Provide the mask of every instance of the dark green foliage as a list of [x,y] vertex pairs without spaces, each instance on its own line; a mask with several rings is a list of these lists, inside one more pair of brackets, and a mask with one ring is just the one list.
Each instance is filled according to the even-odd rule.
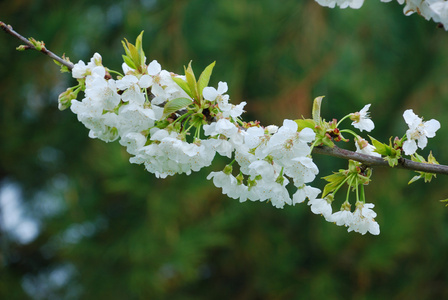
[[[406,185],[415,174],[401,170],[375,170],[366,192],[367,201],[374,203],[382,233],[378,236],[362,236],[327,222],[312,213],[306,204],[279,210],[266,203],[242,203],[225,197],[205,178],[210,171],[222,169],[226,162],[192,175],[158,179],[128,161],[129,156],[117,142],[109,144],[87,138],[88,132],[69,110],[61,112],[57,109],[57,95],[75,83],[69,74],[61,74],[51,60],[36,52],[16,52],[19,41],[0,33],[0,181],[3,186],[13,183],[20,187],[26,211],[40,221],[40,235],[29,244],[20,244],[5,232],[1,232],[0,299],[7,299],[126,299],[448,299],[448,255],[448,210],[439,200],[447,198],[447,178],[440,176],[427,185],[422,182]],[[377,126],[371,135],[386,142],[390,135],[402,135],[406,127],[401,114],[408,107],[427,119],[437,118],[443,126],[428,146],[441,164],[447,164],[448,108],[448,33],[416,15],[405,17],[397,4],[368,0],[360,11],[321,8],[315,1],[239,0],[143,1],[5,1],[0,3],[1,19],[23,35],[45,41],[47,48],[60,55],[64,53],[74,62],[90,59],[95,51],[103,55],[103,64],[114,69],[120,69],[123,37],[132,42],[144,29],[143,48],[148,60],[157,59],[165,69],[181,74],[191,59],[197,71],[217,60],[210,83],[216,87],[220,80],[229,82],[229,93],[234,102],[248,101],[246,119],[281,125],[283,119],[311,118],[312,98],[323,95],[322,116],[328,120],[359,110],[367,103],[372,103],[371,115]],[[344,161],[315,156],[322,177],[347,165]],[[71,276],[59,286],[53,284],[58,270]],[[51,213],[43,203],[56,203],[59,208]],[[315,183],[323,188],[325,181],[316,179]],[[344,201],[336,198],[335,209]]]

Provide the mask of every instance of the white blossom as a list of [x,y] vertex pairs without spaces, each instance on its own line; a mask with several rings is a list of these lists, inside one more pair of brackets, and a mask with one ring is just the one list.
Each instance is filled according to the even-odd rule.
[[105,110],[113,110],[120,102],[120,98],[115,81],[111,79],[106,81],[105,76],[106,72],[104,67],[99,66],[92,69],[91,75],[87,76],[86,81],[86,89],[85,91],[86,97],[90,98],[101,106]]
[[404,111],[403,116],[405,121],[409,127],[406,133],[407,140],[403,144],[403,149],[406,155],[411,155],[415,153],[417,149],[417,146],[422,149],[426,148],[427,142],[427,138],[431,138],[435,136],[436,132],[440,127],[439,121],[432,119],[425,122],[414,113],[412,109]]
[[332,210],[331,203],[325,198],[317,198],[310,200],[307,204],[311,206],[311,211],[315,214],[319,214],[323,215],[326,219],[332,214]]
[[327,221],[335,223],[339,226],[349,226],[353,221],[353,213],[349,210],[348,210],[343,209],[339,211],[334,213],[328,217]]
[[381,154],[380,154],[374,151],[377,149],[372,145],[368,143],[369,142],[359,136],[355,138],[355,142],[356,152],[377,157],[381,157]]
[[101,66],[102,60],[101,55],[97,53],[95,53],[88,64],[87,65],[82,61],[80,60],[76,65],[75,63],[72,70],[72,74],[73,78],[81,79],[91,74],[92,69],[97,66]]
[[354,231],[362,234],[363,235],[368,232],[374,235],[378,235],[380,233],[380,229],[378,223],[374,219],[377,214],[370,208],[374,208],[374,204],[368,203],[362,204],[364,203],[358,202],[356,206],[351,223],[348,224],[349,228],[348,227],[348,232]]
[[350,119],[353,120],[352,125],[356,128],[360,130],[361,132],[364,130],[368,132],[369,132],[374,129],[374,125],[373,121],[369,118],[369,114],[368,109],[370,108],[371,104],[367,104],[358,112],[350,114]]
[[312,187],[304,184],[297,189],[296,193],[294,193],[292,201],[293,205],[304,202],[304,201],[307,197],[309,200],[313,200],[317,198],[321,191],[317,188]]
[[121,137],[121,138],[119,142],[123,147],[124,145],[127,149],[127,152],[131,154],[136,155],[139,151],[145,144],[148,138],[140,133],[134,132],[130,132]]
[[218,99],[216,98],[220,98],[221,102],[223,100],[228,101],[229,97],[228,95],[224,95],[227,91],[228,90],[228,86],[226,82],[221,82],[221,80],[218,84],[218,89],[216,89],[212,87],[205,87],[203,90],[203,98],[209,101],[214,101]]
[[145,101],[145,97],[139,85],[139,80],[136,76],[132,75],[126,75],[121,79],[116,81],[117,87],[123,92],[121,96],[122,100],[126,102],[134,103],[139,105],[143,105]]
[[134,103],[131,103],[126,105],[122,105],[118,111],[118,116],[114,124],[108,124],[108,125],[117,127],[120,136],[124,136],[126,133],[133,132],[140,132],[149,129],[154,126],[154,120],[156,119],[154,113],[151,109],[144,108]]

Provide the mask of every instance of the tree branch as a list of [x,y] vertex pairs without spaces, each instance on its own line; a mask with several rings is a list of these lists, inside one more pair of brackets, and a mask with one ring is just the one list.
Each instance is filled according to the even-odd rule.
[[44,46],[43,46],[41,50],[37,49],[30,41],[15,31],[13,29],[11,25],[8,25],[1,21],[0,22],[0,26],[4,31],[13,36],[17,38],[26,44],[26,48],[24,49],[30,49],[38,51],[46,55],[47,55],[54,60],[65,66],[70,70],[72,70],[74,65],[70,62],[58,56],[49,50]]
[[[387,161],[382,158],[363,154],[355,152],[340,148],[336,146],[332,148],[325,146],[318,146],[313,148],[313,153],[326,155],[345,159],[349,159],[357,161],[369,167],[390,167]],[[400,158],[398,164],[395,168],[398,168],[431,173],[448,175],[448,165],[441,165],[415,162],[404,158]]]

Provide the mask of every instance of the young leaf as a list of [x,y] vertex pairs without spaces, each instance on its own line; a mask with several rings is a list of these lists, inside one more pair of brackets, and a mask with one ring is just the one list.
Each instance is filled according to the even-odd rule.
[[415,182],[421,178],[423,177],[421,175],[417,175],[413,177],[408,183],[408,185],[409,185],[414,182]]
[[131,54],[130,57],[137,66],[139,63],[139,56],[137,48],[133,45],[129,43],[128,45],[130,54]]
[[128,56],[122,55],[123,59],[123,60],[129,67],[133,69],[137,69],[137,68],[133,61]]
[[122,40],[122,44],[126,54],[129,57],[131,57],[131,54],[128,47],[130,43],[128,42],[126,38],[125,38],[123,42]]
[[330,193],[336,190],[345,179],[347,177],[340,173],[335,173],[333,174],[322,178],[329,182],[327,185],[325,185],[322,197],[324,197]]
[[316,124],[313,120],[309,119],[298,119],[294,121],[298,124],[298,131],[300,132],[302,129],[307,128],[311,128],[313,131],[315,128]]
[[375,148],[375,152],[376,152],[384,156],[390,156],[392,151],[391,152],[391,147],[390,147],[387,145],[380,142],[374,138],[370,136],[368,137],[372,140],[372,144]]
[[198,87],[199,97],[202,98],[202,92],[204,88],[208,86],[209,81],[214,67],[216,62],[213,62],[205,68],[203,72],[201,74],[198,81]]
[[139,65],[144,65],[145,63],[145,55],[142,46],[142,39],[144,30],[139,35],[136,40],[136,43],[135,48],[137,49],[139,60]]
[[197,83],[193,70],[191,66],[191,60],[187,68],[184,67],[185,71],[185,74],[187,82],[194,99],[199,100],[199,94],[197,88]]
[[172,77],[173,81],[179,85],[192,99],[193,97],[193,95],[187,83],[187,82],[182,79],[178,77]]
[[316,124],[320,124],[321,119],[320,115],[321,107],[321,103],[324,97],[325,96],[321,96],[314,99],[312,113],[313,119]]
[[165,107],[164,108],[163,115],[166,116],[177,111],[186,107],[192,103],[192,100],[187,98],[176,98],[166,103]]

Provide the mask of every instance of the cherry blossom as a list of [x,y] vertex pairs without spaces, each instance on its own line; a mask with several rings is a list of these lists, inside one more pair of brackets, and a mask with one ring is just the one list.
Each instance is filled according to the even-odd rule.
[[374,129],[374,124],[372,120],[370,119],[368,109],[370,108],[371,104],[367,104],[358,112],[350,114],[350,118],[353,122],[352,123],[353,126],[358,129],[362,132],[364,130],[368,132],[369,132]]
[[406,133],[407,140],[403,144],[403,149],[406,155],[411,155],[415,153],[417,149],[417,145],[421,149],[425,148],[427,144],[427,138],[431,138],[435,136],[436,132],[440,127],[440,122],[434,119],[425,122],[419,117],[414,113],[412,109],[408,109],[403,113],[403,117],[409,128]]

